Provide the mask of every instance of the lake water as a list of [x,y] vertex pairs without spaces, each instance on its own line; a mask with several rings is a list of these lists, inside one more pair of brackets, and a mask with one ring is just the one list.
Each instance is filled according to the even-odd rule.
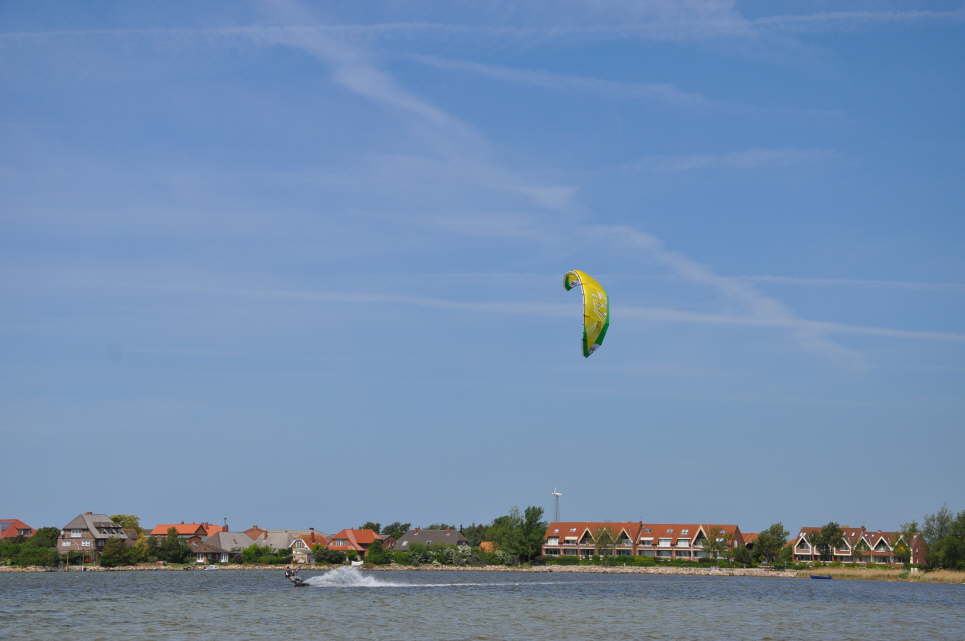
[[282,571],[229,571],[0,574],[0,640],[239,640],[535,640],[539,639],[592,641],[665,639],[677,641],[774,640],[965,641],[965,586],[853,581],[823,581],[778,578],[487,572],[367,572],[343,568],[327,573],[304,573],[311,587],[295,589],[285,580]]

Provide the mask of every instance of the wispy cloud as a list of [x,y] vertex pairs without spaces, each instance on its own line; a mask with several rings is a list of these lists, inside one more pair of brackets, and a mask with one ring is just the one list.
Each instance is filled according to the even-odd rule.
[[677,106],[695,107],[716,104],[701,94],[682,90],[669,83],[639,83],[614,81],[582,76],[570,76],[537,70],[517,69],[426,55],[414,55],[409,58],[434,68],[468,72],[503,81],[561,91],[581,91],[639,100],[660,102]]
[[657,171],[682,172],[706,169],[753,169],[769,167],[783,167],[811,163],[826,160],[835,156],[835,152],[827,149],[759,148],[716,154],[677,155],[669,156],[652,156],[624,166],[628,169],[642,171]]
[[766,275],[750,275],[735,277],[745,281],[806,286],[826,286],[882,288],[921,290],[956,290],[965,291],[965,283],[945,282],[931,282],[834,278],[795,277]]
[[752,23],[756,28],[801,31],[814,31],[854,29],[881,24],[887,24],[921,22],[958,22],[965,21],[965,8],[945,11],[931,10],[887,11],[842,11],[807,14],[769,16],[755,19]]
[[[767,307],[767,313],[751,315],[733,315],[696,312],[671,308],[622,305],[614,313],[623,322],[630,320],[660,323],[679,323],[703,325],[787,329],[804,335],[845,334],[921,340],[965,343],[965,334],[961,333],[907,330],[802,319],[783,311],[780,306],[761,294],[746,291],[739,295],[747,295],[758,312]],[[412,296],[365,292],[254,289],[220,290],[223,294],[330,303],[403,305],[454,311],[483,312],[538,317],[573,317],[573,305],[524,300],[512,301],[468,301],[434,297]],[[700,277],[709,281],[718,278],[706,273]],[[731,284],[716,283],[720,287],[731,287]],[[834,346],[836,354],[842,348]]]
[[730,300],[741,303],[748,311],[755,322],[765,325],[792,328],[797,341],[808,349],[851,365],[863,365],[863,358],[858,352],[843,347],[827,339],[820,328],[803,322],[783,303],[759,291],[749,284],[734,278],[719,275],[700,263],[682,254],[666,249],[656,237],[627,226],[607,226],[597,225],[585,228],[590,233],[609,238],[615,244],[644,251],[659,263],[667,267],[680,277],[691,282],[713,288]]

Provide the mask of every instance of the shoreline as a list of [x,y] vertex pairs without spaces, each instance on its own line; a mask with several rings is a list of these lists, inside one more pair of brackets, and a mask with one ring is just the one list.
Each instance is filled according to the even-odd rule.
[[[901,570],[819,567],[806,570],[776,570],[760,568],[698,568],[694,567],[570,566],[551,565],[523,567],[491,566],[402,566],[393,564],[385,566],[366,565],[360,569],[376,572],[399,571],[440,572],[460,571],[493,572],[593,574],[638,574],[691,576],[797,578],[807,579],[811,574],[829,575],[838,580],[869,580],[911,583],[930,583],[965,584],[965,572],[945,571],[921,572],[912,573]],[[204,571],[202,566],[176,566],[146,564],[111,568],[96,566],[71,568],[70,572],[137,572]],[[227,564],[217,566],[217,571],[283,571],[286,565],[251,565]],[[41,573],[66,571],[40,567],[15,568],[11,567],[0,567],[0,573]],[[349,566],[339,565],[298,565],[300,571],[325,571]]]

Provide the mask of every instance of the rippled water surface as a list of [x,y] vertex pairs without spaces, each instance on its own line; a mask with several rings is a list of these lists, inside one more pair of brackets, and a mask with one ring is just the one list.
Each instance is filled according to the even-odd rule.
[[294,589],[280,571],[229,571],[0,574],[0,639],[165,640],[169,639],[294,640],[308,639],[355,640],[623,640],[778,640],[965,641],[965,586],[769,578],[466,572],[363,572],[346,568],[327,573],[304,573],[310,587]]

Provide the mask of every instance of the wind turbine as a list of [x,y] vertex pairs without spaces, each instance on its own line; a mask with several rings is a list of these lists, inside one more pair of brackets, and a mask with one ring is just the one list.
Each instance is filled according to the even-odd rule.
[[559,504],[560,496],[562,496],[562,492],[555,488],[551,494],[554,498],[555,504],[555,516],[554,521],[560,521]]

